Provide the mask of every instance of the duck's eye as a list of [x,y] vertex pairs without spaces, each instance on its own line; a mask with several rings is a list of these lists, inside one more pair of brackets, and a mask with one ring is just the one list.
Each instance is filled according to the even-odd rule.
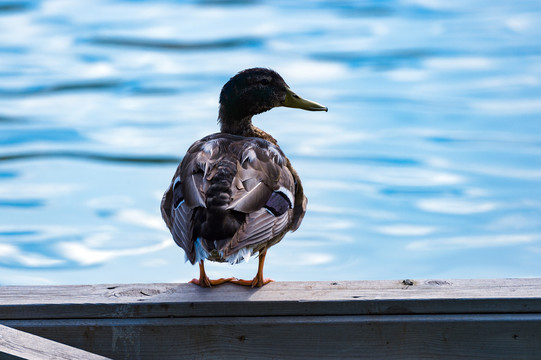
[[269,84],[271,82],[267,79],[262,79],[261,81],[260,79],[260,84],[261,84],[265,86]]

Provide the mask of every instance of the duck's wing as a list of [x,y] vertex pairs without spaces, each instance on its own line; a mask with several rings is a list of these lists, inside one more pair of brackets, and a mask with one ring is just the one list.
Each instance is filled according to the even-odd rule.
[[287,231],[295,231],[299,226],[306,209],[306,201],[298,175],[292,168],[289,161],[279,147],[265,140],[253,138],[249,141],[245,141],[235,144],[239,150],[232,149],[237,158],[237,173],[235,177],[232,200],[228,208],[246,214],[245,219],[234,236],[219,249],[225,258],[232,256],[244,248],[249,248],[256,251],[273,245],[280,240]]
[[295,185],[295,198],[292,218],[290,231],[294,232],[299,228],[306,212],[308,199],[304,194],[304,192],[301,180],[298,174],[291,164],[288,158],[287,160],[287,167],[291,173],[293,177]]
[[192,221],[194,208],[189,206],[186,202],[182,189],[180,177],[180,167],[179,165],[171,184],[163,196],[161,204],[161,211],[162,217],[169,229],[176,244],[184,250],[188,259],[193,263],[195,262],[195,252],[193,239],[193,225]]
[[196,215],[207,210],[207,194],[212,183],[224,164],[231,164],[234,173],[229,184],[229,198],[223,208],[230,214],[235,214],[235,219],[241,219],[237,230],[232,235],[210,242],[201,240],[200,244],[203,249],[202,257],[215,249],[228,261],[235,262],[242,260],[238,254],[247,254],[239,251],[246,248],[256,251],[274,244],[289,230],[295,231],[301,223],[306,207],[306,201],[299,178],[286,157],[278,147],[265,140],[257,138],[247,138],[224,134],[214,134],[193,144],[188,151],[177,171],[170,187],[162,199],[162,216],[169,227],[177,244],[185,250],[189,260],[193,263],[199,255],[194,243],[201,232],[201,219]]
[[196,254],[202,249],[196,249],[195,244],[199,222],[194,216],[194,210],[199,207],[206,208],[206,192],[209,186],[209,182],[205,180],[205,173],[215,161],[219,153],[224,151],[220,147],[220,143],[209,136],[194,143],[188,150],[182,161],[177,168],[170,185],[163,196],[161,204],[162,217],[170,230],[176,244],[185,251],[187,258],[193,265],[202,254]]

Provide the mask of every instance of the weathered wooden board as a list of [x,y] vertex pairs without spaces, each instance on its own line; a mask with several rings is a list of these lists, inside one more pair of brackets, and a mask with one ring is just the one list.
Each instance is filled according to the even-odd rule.
[[405,285],[403,281],[285,282],[271,283],[260,289],[254,289],[227,284],[210,289],[203,289],[191,284],[135,284],[113,285],[38,286],[10,286],[0,287],[0,319],[24,319],[57,318],[61,314],[63,318],[118,318],[214,316],[268,316],[291,315],[347,315],[390,314],[541,313],[541,279],[456,280],[414,280],[412,285]]
[[499,315],[406,315],[314,316],[173,318],[169,319],[123,319],[114,321],[105,319],[77,320],[45,320],[7,321],[7,325],[115,359],[320,359],[325,358],[348,359],[458,359],[539,359],[541,352],[541,316],[537,314]]
[[495,279],[491,280],[451,280],[312,282],[274,282],[258,290],[227,284],[208,290],[189,284],[155,284],[48,286],[39,287],[9,286],[0,288],[0,323],[114,359],[178,359],[182,358],[237,359],[247,358],[278,359],[356,358],[371,359],[541,359],[541,279]]
[[73,360],[107,360],[107,358],[100,356],[75,348],[50,340],[15,329],[0,325],[0,359],[19,359],[40,360],[44,359]]

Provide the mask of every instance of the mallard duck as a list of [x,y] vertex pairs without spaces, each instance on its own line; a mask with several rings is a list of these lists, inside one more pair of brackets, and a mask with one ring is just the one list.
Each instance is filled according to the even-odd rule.
[[[162,217],[170,230],[174,240],[185,252],[187,261],[194,265],[199,262],[200,276],[190,282],[206,288],[228,282],[255,287],[260,287],[272,281],[263,277],[263,268],[267,249],[280,241],[288,231],[295,231],[300,225],[305,213],[307,202],[299,176],[272,136],[252,124],[252,117],[276,107],[282,106],[314,111],[327,111],[326,107],[300,97],[293,92],[279,74],[270,69],[252,68],[240,72],[231,78],[223,87],[220,94],[219,122],[221,132],[207,136],[191,145],[174,175],[171,183],[164,195],[161,204]],[[205,272],[204,260],[234,263],[245,261],[256,254],[259,258],[258,272],[252,281],[233,278],[209,279]]]

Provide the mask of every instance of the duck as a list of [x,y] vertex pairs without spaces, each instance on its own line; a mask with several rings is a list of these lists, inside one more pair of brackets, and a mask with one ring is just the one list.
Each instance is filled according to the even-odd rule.
[[[172,180],[161,201],[161,214],[176,244],[185,251],[185,259],[193,265],[199,264],[199,277],[189,282],[205,288],[227,283],[255,287],[261,287],[274,280],[263,277],[263,269],[267,250],[281,241],[285,235],[298,229],[306,212],[307,201],[300,178],[274,137],[252,124],[252,117],[277,107],[296,108],[311,111],[328,111],[327,107],[301,97],[294,93],[279,74],[273,70],[265,68],[251,68],[239,72],[227,81],[220,92],[218,119],[220,131],[198,140],[190,146],[174,174]],[[258,256],[258,269],[254,278],[249,280],[231,278],[208,279],[204,265],[204,261],[239,263]]]

